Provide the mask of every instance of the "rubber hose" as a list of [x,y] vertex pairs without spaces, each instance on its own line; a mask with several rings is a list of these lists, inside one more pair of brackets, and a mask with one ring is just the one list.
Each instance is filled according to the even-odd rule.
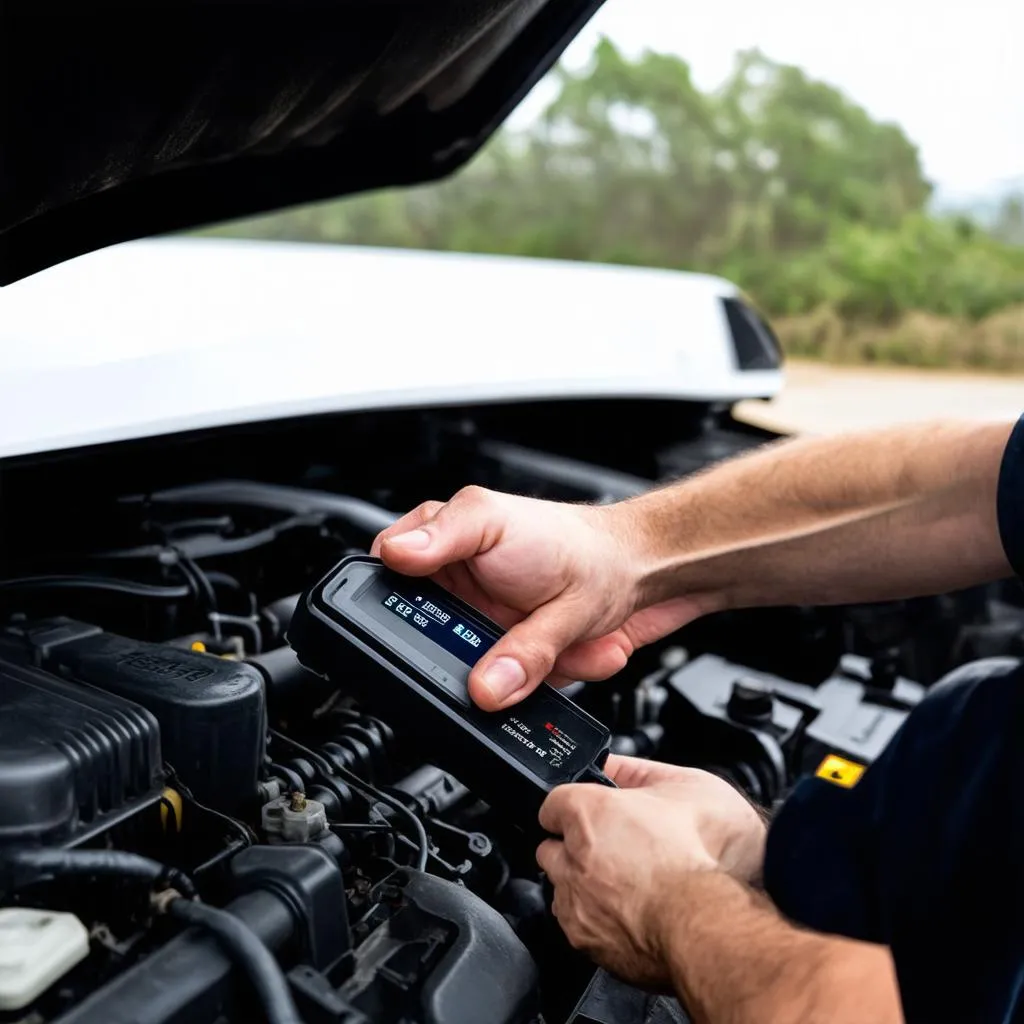
[[[4,864],[33,875],[46,874],[55,876],[70,875],[99,875],[130,878],[148,882],[154,886],[170,886],[189,899],[197,897],[196,888],[188,875],[178,869],[130,852],[98,850],[24,849],[5,855],[2,859]],[[32,880],[31,876],[23,880],[16,879],[16,886]]]
[[265,945],[249,927],[229,912],[183,899],[176,899],[168,905],[167,913],[174,918],[205,929],[215,936],[228,957],[245,972],[255,989],[268,1024],[303,1024],[286,979],[277,961]]

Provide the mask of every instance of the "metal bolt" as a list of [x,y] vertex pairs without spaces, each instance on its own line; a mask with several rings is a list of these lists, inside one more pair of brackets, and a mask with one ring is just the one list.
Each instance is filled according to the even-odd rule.
[[469,834],[469,847],[470,851],[476,854],[485,856],[490,854],[492,847],[490,839],[481,833],[474,832]]
[[290,801],[290,809],[294,812],[300,812],[306,809],[307,800],[305,794],[299,791],[291,792]]

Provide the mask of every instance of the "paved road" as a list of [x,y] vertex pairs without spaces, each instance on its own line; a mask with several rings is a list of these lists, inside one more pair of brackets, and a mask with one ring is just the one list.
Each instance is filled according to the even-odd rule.
[[782,431],[822,433],[877,426],[904,421],[950,416],[984,419],[1014,419],[1024,411],[1024,376],[995,376],[915,370],[849,368],[797,362],[788,364],[786,389],[772,402],[742,402],[737,414],[751,422]]

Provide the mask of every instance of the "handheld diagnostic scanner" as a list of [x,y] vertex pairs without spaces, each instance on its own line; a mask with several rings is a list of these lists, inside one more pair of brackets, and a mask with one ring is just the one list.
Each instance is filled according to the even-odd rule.
[[472,702],[467,687],[471,668],[504,632],[499,626],[433,581],[400,576],[372,557],[358,556],[346,558],[304,595],[296,609],[287,637],[303,665],[354,694],[418,747],[426,759],[455,776],[493,806],[502,808],[525,825],[531,824],[548,791],[563,783],[593,781],[614,785],[600,771],[609,753],[610,730],[546,683],[514,706],[497,712],[483,711]]

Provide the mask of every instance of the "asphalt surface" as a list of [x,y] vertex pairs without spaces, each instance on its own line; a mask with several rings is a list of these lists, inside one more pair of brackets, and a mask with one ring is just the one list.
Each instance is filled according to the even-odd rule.
[[828,433],[887,425],[902,422],[950,417],[986,420],[1015,420],[1024,410],[1024,376],[1001,376],[921,370],[846,368],[822,364],[790,362],[786,370],[787,382],[781,394],[769,402],[743,402],[737,409],[737,415],[750,422],[789,433]]

